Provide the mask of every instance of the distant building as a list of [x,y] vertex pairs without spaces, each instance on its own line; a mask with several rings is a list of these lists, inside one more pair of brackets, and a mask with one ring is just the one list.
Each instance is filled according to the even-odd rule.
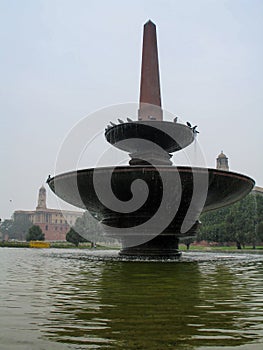
[[[227,156],[221,150],[221,152],[218,156],[216,160],[216,168],[219,169],[229,171],[229,167],[228,160]],[[251,193],[253,194],[262,195],[263,195],[263,188],[258,186],[254,186],[254,187]]]
[[40,227],[45,235],[45,239],[49,241],[62,241],[66,240],[66,234],[74,224],[77,218],[83,215],[83,212],[77,211],[71,211],[55,209],[51,209],[47,208],[46,203],[46,190],[43,185],[39,190],[38,201],[37,205],[36,210],[32,211],[28,211],[18,210],[14,212],[14,220],[19,217],[25,216],[31,221],[33,225],[36,225]]
[[259,195],[263,195],[263,188],[258,186],[254,186],[253,190],[252,191],[253,194]]
[[229,171],[229,168],[228,159],[225,154],[224,154],[222,150],[221,152],[218,156],[216,160],[216,168],[219,169],[227,171]]

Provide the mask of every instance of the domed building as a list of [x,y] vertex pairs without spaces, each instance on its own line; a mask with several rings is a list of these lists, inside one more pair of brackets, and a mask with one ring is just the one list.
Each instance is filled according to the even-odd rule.
[[253,190],[252,189],[252,193],[256,195],[260,195],[263,196],[263,188],[258,186],[255,186]]
[[73,211],[54,209],[47,208],[46,201],[46,190],[44,186],[39,189],[38,200],[36,210],[30,211],[18,210],[14,212],[14,221],[19,217],[27,217],[31,221],[33,225],[39,226],[45,235],[45,240],[52,241],[65,241],[67,233],[75,222],[77,218],[82,216],[84,212],[78,211]]
[[216,160],[216,168],[219,169],[227,171],[229,171],[228,157],[227,159],[227,157],[223,152],[222,150],[221,152],[218,156]]
[[[222,150],[221,152],[216,159],[216,168],[219,169],[227,171],[229,171],[229,167],[228,158],[223,152]],[[254,187],[251,193],[257,195],[263,195],[263,188],[259,186],[254,186]]]

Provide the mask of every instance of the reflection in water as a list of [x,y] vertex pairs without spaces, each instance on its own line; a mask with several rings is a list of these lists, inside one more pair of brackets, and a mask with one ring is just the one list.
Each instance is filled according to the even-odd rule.
[[176,263],[131,262],[91,259],[88,252],[81,253],[67,250],[49,250],[35,251],[26,249],[22,250],[0,249],[0,258],[3,266],[0,272],[0,302],[1,350],[14,349],[113,349],[142,350],[185,349],[243,349],[254,349],[253,344],[257,344],[261,349],[263,337],[263,264],[263,257],[259,259],[244,257],[232,260],[223,259]]
[[[263,317],[261,293],[263,289],[261,279],[255,278],[262,275],[262,264],[241,264],[219,263],[215,264],[207,263],[151,263],[129,262],[93,262],[87,261],[82,263],[77,279],[75,273],[66,277],[64,284],[56,286],[62,294],[58,299],[53,292],[55,310],[45,326],[46,335],[57,341],[67,342],[85,346],[89,344],[98,348],[131,349],[153,349],[182,348],[189,349],[201,346],[236,346],[253,342],[262,337],[262,325]],[[66,285],[68,294],[63,293]]]

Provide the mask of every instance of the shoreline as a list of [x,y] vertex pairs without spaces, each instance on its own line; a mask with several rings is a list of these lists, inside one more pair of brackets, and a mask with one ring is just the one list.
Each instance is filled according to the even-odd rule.
[[[179,245],[179,250],[185,253],[186,252],[233,252],[240,253],[244,252],[249,253],[263,253],[263,246],[259,246],[254,249],[251,245],[241,249],[237,249],[236,246],[206,246],[195,244],[197,245],[191,245],[189,250],[187,250],[186,246],[182,244]],[[117,250],[121,249],[120,247],[112,246],[99,245],[95,248],[91,247],[91,245],[86,243],[79,244],[79,246],[77,247],[71,243],[67,242],[50,242],[50,248],[42,248],[45,249],[53,249],[51,248],[60,249],[74,249],[81,250],[85,249],[92,250]],[[0,248],[31,248],[29,242],[21,241],[22,242],[16,241],[14,242],[8,241],[4,242],[0,242]]]

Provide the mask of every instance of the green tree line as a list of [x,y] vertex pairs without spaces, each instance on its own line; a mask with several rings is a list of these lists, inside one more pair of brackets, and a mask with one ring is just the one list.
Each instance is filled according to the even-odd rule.
[[202,214],[200,218],[201,224],[197,237],[197,241],[217,242],[223,245],[235,242],[238,249],[244,248],[248,244],[253,246],[255,249],[257,244],[262,244],[263,240],[263,196],[254,194],[250,194],[241,200],[229,206],[213,211]]

